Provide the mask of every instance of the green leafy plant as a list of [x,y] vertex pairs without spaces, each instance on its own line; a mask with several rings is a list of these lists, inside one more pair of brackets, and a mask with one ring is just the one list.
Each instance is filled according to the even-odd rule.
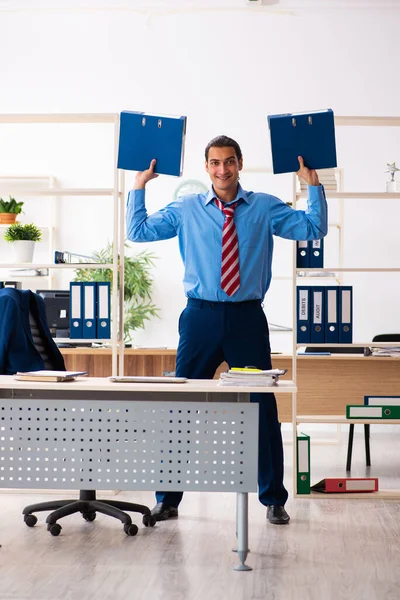
[[[155,255],[144,250],[132,257],[125,255],[124,260],[124,341],[127,343],[131,341],[131,331],[140,328],[144,329],[146,320],[150,320],[151,317],[159,317],[159,311],[151,301],[151,294],[153,281],[150,275],[150,271],[154,264]],[[76,275],[73,281],[108,281],[112,284],[112,269],[87,269],[83,268],[76,270]],[[113,259],[113,246],[110,242],[104,249],[93,253],[93,257],[98,261],[104,263],[112,263]],[[121,284],[118,280],[118,290]],[[120,260],[120,256],[118,254],[118,264]],[[127,249],[128,244],[124,244]]]
[[42,240],[42,232],[36,225],[32,224],[28,224],[14,223],[7,228],[4,234],[4,239],[9,242],[22,241],[31,241],[38,242]]
[[9,201],[4,200],[0,197],[0,213],[9,213],[20,214],[22,211],[23,202],[17,202],[14,197],[9,196]]

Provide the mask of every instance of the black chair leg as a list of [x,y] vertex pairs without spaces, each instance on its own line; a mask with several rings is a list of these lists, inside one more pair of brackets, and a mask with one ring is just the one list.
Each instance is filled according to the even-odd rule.
[[364,428],[365,446],[366,464],[367,468],[371,466],[370,451],[370,425],[368,424],[364,424]]
[[354,425],[352,422],[349,427],[348,448],[347,454],[346,471],[350,471],[351,469],[352,455],[353,444],[354,432]]

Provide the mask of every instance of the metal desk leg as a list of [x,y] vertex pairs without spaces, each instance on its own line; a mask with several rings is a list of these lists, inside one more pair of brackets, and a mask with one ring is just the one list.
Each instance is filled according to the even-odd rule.
[[240,492],[237,495],[237,552],[240,562],[238,566],[234,567],[234,570],[241,571],[248,571],[253,569],[245,564],[246,559],[249,551],[248,546],[248,494]]

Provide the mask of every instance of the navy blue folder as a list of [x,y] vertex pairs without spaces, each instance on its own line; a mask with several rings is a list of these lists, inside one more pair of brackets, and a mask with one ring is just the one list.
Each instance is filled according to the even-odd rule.
[[306,167],[313,169],[320,169],[337,167],[334,119],[334,115],[331,109],[305,113],[295,113],[272,115],[267,116],[270,134],[273,164],[273,170],[274,174],[294,172],[299,170],[298,156],[302,156]]
[[120,117],[120,126],[118,160],[118,169],[141,171],[148,169],[152,158],[157,160],[155,173],[178,176],[182,176],[186,127],[186,116],[157,116],[138,112],[122,111]]
[[339,286],[338,290],[339,294],[339,343],[353,343],[353,286]]
[[309,241],[309,268],[324,268],[324,240],[323,238],[319,240],[313,240]]
[[311,339],[310,332],[311,318],[311,288],[308,286],[297,286],[297,322],[296,326],[297,332],[297,343],[310,343]]

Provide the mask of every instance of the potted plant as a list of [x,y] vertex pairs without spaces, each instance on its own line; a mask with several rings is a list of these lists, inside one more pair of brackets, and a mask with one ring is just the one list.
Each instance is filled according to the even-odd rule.
[[17,202],[14,197],[9,196],[9,201],[4,200],[0,197],[0,224],[10,224],[15,223],[17,215],[21,213],[22,211],[23,202]]
[[[150,270],[154,263],[154,254],[144,251],[132,257],[125,255],[124,260],[124,339],[125,343],[131,343],[131,331],[145,326],[145,321],[155,316],[159,317],[158,310],[151,301],[151,294],[153,281],[150,275]],[[112,284],[112,269],[87,269],[83,268],[76,270],[76,275],[73,281],[108,281]],[[98,261],[104,263],[112,263],[113,259],[113,246],[110,242],[105,249],[93,253],[93,257]],[[128,248],[128,243],[124,245]],[[121,259],[118,255],[118,261]]]
[[14,263],[28,263],[32,262],[35,242],[41,241],[42,237],[42,232],[35,224],[26,224],[14,223],[7,228],[4,234],[4,239],[8,242],[12,243],[12,248],[14,256]]

